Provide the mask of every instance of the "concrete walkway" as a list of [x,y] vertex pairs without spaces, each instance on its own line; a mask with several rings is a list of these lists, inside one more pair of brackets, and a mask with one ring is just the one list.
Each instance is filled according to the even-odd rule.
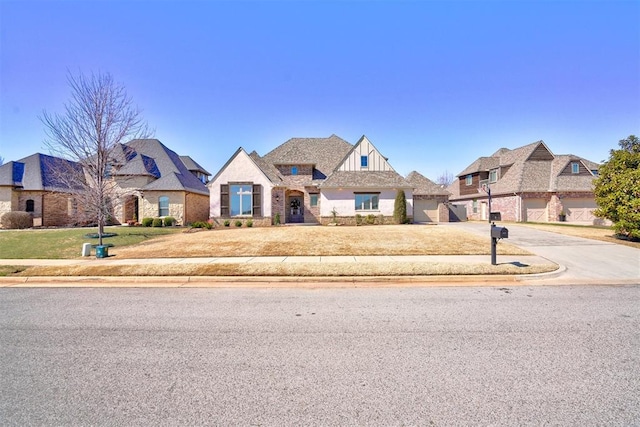
[[[73,259],[0,259],[0,265],[32,266],[125,265],[160,265],[196,264],[277,263],[373,263],[394,262],[446,263],[457,264],[490,264],[490,255],[416,255],[414,256],[297,256],[221,257],[175,258],[118,259],[117,256],[98,259],[93,256]],[[500,264],[526,264],[530,265],[549,264],[549,260],[536,255],[499,255],[496,261]]]

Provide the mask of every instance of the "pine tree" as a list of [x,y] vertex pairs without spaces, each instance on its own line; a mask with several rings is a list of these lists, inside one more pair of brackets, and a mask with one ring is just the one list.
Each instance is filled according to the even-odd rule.
[[394,219],[397,224],[403,224],[407,222],[407,218],[406,199],[405,194],[403,190],[398,190],[395,200],[394,205]]

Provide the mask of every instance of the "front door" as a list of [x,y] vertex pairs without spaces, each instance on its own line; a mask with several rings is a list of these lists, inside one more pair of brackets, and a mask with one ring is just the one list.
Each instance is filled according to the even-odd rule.
[[303,196],[291,196],[289,200],[289,222],[294,223],[303,223],[304,219]]

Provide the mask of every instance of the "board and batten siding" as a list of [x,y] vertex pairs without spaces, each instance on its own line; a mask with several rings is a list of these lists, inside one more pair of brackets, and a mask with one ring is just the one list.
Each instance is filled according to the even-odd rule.
[[[226,185],[232,183],[251,183],[255,186],[260,184],[261,188],[260,196],[261,200],[260,208],[262,217],[271,217],[271,195],[272,183],[258,167],[245,151],[242,148],[220,172],[213,181],[208,184],[210,191],[210,218],[221,218],[221,184]],[[258,202],[254,198],[253,202],[254,206]]]
[[[380,154],[380,153],[366,137],[363,137],[351,152],[338,169],[340,171],[394,171],[385,157]],[[361,167],[361,156],[366,156],[368,156],[368,167]]]

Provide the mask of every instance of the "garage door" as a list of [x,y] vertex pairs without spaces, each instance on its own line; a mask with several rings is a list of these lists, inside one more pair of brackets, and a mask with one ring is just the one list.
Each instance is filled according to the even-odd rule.
[[563,207],[566,214],[566,218],[567,222],[588,223],[593,224],[596,219],[592,212],[598,207],[594,199],[582,198],[573,198],[571,199],[563,199],[562,202]]
[[438,222],[438,202],[435,200],[414,200],[414,222]]
[[524,221],[529,222],[548,222],[547,209],[547,203],[545,199],[524,199],[525,216]]

